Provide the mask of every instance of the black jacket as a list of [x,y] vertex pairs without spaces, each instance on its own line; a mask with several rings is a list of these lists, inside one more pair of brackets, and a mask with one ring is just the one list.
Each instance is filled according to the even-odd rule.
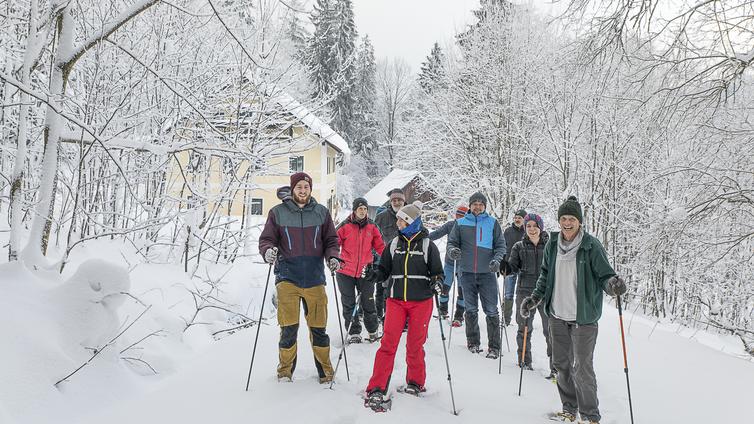
[[385,244],[388,245],[392,239],[398,236],[397,219],[396,213],[389,205],[388,208],[376,215],[374,221],[381,233]]
[[517,285],[517,291],[524,293],[529,294],[534,290],[541,268],[542,263],[544,256],[545,247],[549,239],[549,234],[541,231],[539,243],[535,246],[527,235],[522,240],[513,245],[508,262],[514,273],[519,273]]
[[410,241],[400,233],[395,251],[391,256],[390,242],[387,244],[382,254],[380,262],[377,268],[377,276],[376,281],[387,280],[389,297],[407,301],[420,301],[433,297],[433,292],[430,288],[430,283],[433,278],[444,278],[443,263],[438,249],[434,242],[429,241],[428,256],[426,263],[424,257],[422,240],[428,236],[427,230],[423,228]]
[[515,244],[523,239],[526,233],[523,225],[519,228],[515,226],[512,222],[504,231],[503,235],[505,239],[507,246],[509,250],[503,260],[510,262],[509,258],[512,248]]

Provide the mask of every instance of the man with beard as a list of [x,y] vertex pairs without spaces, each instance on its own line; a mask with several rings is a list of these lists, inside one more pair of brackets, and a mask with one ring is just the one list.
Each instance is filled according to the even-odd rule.
[[[375,222],[381,232],[384,244],[388,245],[399,233],[396,214],[405,204],[405,195],[402,189],[398,188],[394,188],[387,193],[390,203],[390,207],[376,215]],[[388,281],[376,283],[376,288],[375,299],[377,314],[380,320],[384,323],[385,299],[385,291]]]
[[581,415],[581,420],[589,424],[598,424],[601,418],[598,406],[597,385],[593,364],[593,355],[598,332],[598,321],[602,313],[603,291],[611,296],[625,294],[626,284],[615,272],[609,263],[606,252],[599,240],[587,233],[582,226],[583,218],[582,208],[576,197],[571,196],[558,208],[558,218],[561,232],[552,232],[546,246],[541,269],[534,292],[520,303],[520,314],[527,319],[542,301],[549,318],[550,334],[552,346],[552,361],[557,374],[557,384],[563,410],[552,415],[553,419],[575,423],[577,414]]
[[259,240],[259,251],[268,263],[275,264],[276,288],[278,305],[277,318],[281,328],[279,346],[279,363],[277,369],[277,378],[282,381],[291,381],[297,358],[296,342],[299,323],[299,304],[303,304],[320,383],[327,383],[332,380],[333,370],[329,355],[330,341],[325,329],[327,320],[327,299],[325,288],[324,258],[331,272],[337,271],[340,265],[338,257],[338,237],[329,211],[311,196],[312,180],[306,173],[300,172],[292,175],[290,180],[291,196],[270,210],[266,224]]

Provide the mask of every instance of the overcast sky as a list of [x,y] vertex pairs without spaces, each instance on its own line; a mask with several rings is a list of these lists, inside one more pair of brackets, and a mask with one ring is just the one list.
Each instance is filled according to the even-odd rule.
[[[472,10],[479,8],[479,0],[353,0],[356,25],[360,36],[368,34],[375,48],[375,55],[377,59],[401,57],[407,61],[414,72],[418,72],[420,66],[430,52],[433,45],[437,40],[443,48],[453,42],[453,36],[475,21]],[[515,0],[517,4],[533,4],[542,11],[549,11],[552,0]]]
[[378,60],[387,57],[403,57],[409,64],[414,72],[417,72],[421,64],[429,53],[436,40],[444,47],[453,38],[454,34],[463,30],[467,24],[474,22],[472,10],[478,8],[479,0],[353,0],[356,25],[360,36],[368,34],[375,48],[375,55]]

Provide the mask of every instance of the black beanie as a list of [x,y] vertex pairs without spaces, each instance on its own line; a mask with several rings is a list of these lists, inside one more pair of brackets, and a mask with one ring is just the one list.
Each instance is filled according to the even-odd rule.
[[354,199],[352,206],[352,211],[356,211],[362,205],[368,207],[369,206],[367,200],[361,197]]
[[583,223],[583,219],[582,208],[580,204],[575,196],[569,196],[565,202],[558,207],[558,219],[564,215],[570,215],[576,217],[579,223]]
[[527,214],[527,212],[523,209],[519,209],[519,210],[515,212],[514,216],[519,216],[523,218],[525,218]]
[[472,203],[476,202],[480,202],[485,205],[485,209],[487,205],[487,200],[485,196],[480,192],[475,192],[477,193],[472,194],[469,199],[469,205],[470,207]]

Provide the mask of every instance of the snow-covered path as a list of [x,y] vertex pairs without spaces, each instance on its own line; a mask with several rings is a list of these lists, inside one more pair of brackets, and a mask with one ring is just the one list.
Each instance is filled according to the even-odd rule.
[[[430,338],[427,342],[428,395],[421,399],[395,394],[392,411],[386,414],[376,414],[362,406],[360,394],[368,381],[377,344],[350,345],[348,353],[351,382],[346,381],[345,368],[341,366],[334,391],[318,384],[307,334],[302,330],[299,335],[299,360],[293,383],[278,383],[275,378],[278,330],[272,318],[272,325],[262,326],[250,392],[244,391],[255,328],[227,337],[185,363],[179,373],[158,384],[155,390],[105,411],[97,411],[83,419],[83,423],[174,423],[181,424],[215,422],[229,423],[280,422],[330,423],[381,422],[399,419],[432,423],[505,421],[515,423],[541,423],[546,412],[559,409],[556,387],[542,377],[546,371],[544,341],[537,318],[533,341],[535,372],[525,372],[522,397],[517,396],[518,374],[513,353],[504,353],[502,374],[498,375],[498,362],[467,352],[463,333],[454,329],[449,355],[459,417],[452,416],[444,362],[437,321],[431,321]],[[654,323],[638,316],[633,319],[628,337],[630,373],[636,423],[706,423],[721,420],[733,423],[750,422],[754,363],[713,349],[661,325],[652,333]],[[595,354],[603,423],[629,423],[629,417],[616,308],[606,304]],[[331,297],[329,331],[333,343],[332,358],[336,361],[340,342],[334,305]],[[404,349],[398,352],[391,390],[404,379],[405,372]],[[515,349],[513,327],[507,327],[511,349]],[[627,328],[632,315],[627,312],[625,318]],[[720,340],[708,340],[713,347]],[[332,297],[332,286],[328,284],[328,292]]]

